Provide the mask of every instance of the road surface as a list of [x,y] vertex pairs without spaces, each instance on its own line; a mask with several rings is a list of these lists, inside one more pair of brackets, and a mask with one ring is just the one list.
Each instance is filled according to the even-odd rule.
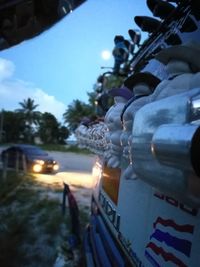
[[[63,152],[47,151],[49,155],[50,155],[59,163],[60,167],[59,171],[55,174],[35,174],[36,179],[44,185],[52,189],[55,188],[59,188],[63,189],[63,183],[67,183],[70,187],[74,194],[79,204],[89,208],[91,199],[92,189],[96,183],[92,174],[92,170],[96,157],[95,155],[87,155],[67,152]],[[0,154],[3,149],[0,146]],[[62,199],[62,194],[61,197]]]
[[63,183],[67,183],[70,187],[70,188],[74,195],[79,205],[85,207],[90,208],[92,189],[96,183],[95,179],[92,175],[92,170],[96,157],[95,155],[86,155],[73,153],[59,152],[49,152],[48,150],[49,155],[53,156],[54,159],[59,162],[60,167],[59,171],[55,174],[50,175],[42,174],[36,174],[36,179],[51,188],[59,188],[57,187],[63,188]]
[[58,152],[48,152],[53,158],[59,162],[60,166],[60,172],[67,172],[65,171],[72,172],[82,172],[91,173],[92,169],[95,159],[95,155],[86,155],[74,153]]

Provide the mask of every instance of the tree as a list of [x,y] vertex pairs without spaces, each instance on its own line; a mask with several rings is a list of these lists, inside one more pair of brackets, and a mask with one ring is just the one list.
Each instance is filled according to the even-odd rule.
[[56,118],[53,114],[46,112],[41,115],[39,123],[39,128],[38,133],[43,143],[54,144],[52,143],[57,143],[57,139],[58,133],[59,123],[58,123]]
[[97,93],[98,92],[93,91],[91,92],[87,92],[89,105],[94,109],[95,109],[95,104]]
[[108,90],[114,88],[118,88],[122,86],[124,81],[126,77],[127,76],[112,74],[108,74],[110,75],[105,75],[103,79],[103,88],[104,90]]
[[68,105],[68,108],[64,114],[63,113],[64,122],[68,124],[68,129],[69,127],[70,132],[74,132],[77,127],[84,117],[90,117],[95,115],[95,113],[94,108],[90,105],[83,102],[77,99],[72,102],[72,104]]
[[35,131],[34,126],[36,126],[37,125],[41,115],[41,113],[34,110],[39,106],[36,104],[34,104],[34,100],[30,98],[22,100],[24,101],[18,104],[23,108],[15,110],[22,115],[25,122],[24,132],[25,140],[29,142],[32,142],[33,140]]
[[70,133],[67,127],[62,125],[59,125],[59,129],[58,142],[60,144],[65,144],[65,140],[69,137]]
[[50,113],[46,112],[42,114],[40,118],[39,125],[38,133],[43,143],[52,144],[63,144],[65,143],[65,139],[67,139],[69,135],[69,129],[68,131],[67,127],[63,126],[59,123],[54,115]]
[[24,116],[25,120],[30,127],[34,124],[38,124],[38,121],[40,116],[40,112],[34,110],[38,107],[38,104],[34,104],[34,100],[30,98],[29,97],[26,101],[24,98],[23,102],[19,102],[19,104],[22,108],[17,110],[17,112],[20,112],[24,114]]
[[10,111],[3,111],[3,118],[4,116],[3,125],[3,140],[6,142],[18,142],[19,140],[24,138],[24,131],[25,127],[24,120],[21,113],[18,113]]

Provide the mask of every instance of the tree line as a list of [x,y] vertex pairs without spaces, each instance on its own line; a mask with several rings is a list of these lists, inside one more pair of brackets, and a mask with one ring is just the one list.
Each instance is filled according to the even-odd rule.
[[34,103],[34,99],[28,98],[19,103],[20,108],[14,111],[10,111],[2,110],[0,114],[1,128],[1,141],[6,143],[13,142],[35,143],[37,139],[41,142],[45,144],[64,144],[66,139],[69,137],[70,133],[67,127],[58,122],[55,116],[49,112],[40,113],[37,109],[38,105]]
[[[16,143],[18,142],[31,143],[40,142],[44,144],[65,144],[67,139],[75,130],[81,121],[83,117],[87,116],[91,116],[94,112],[94,108],[92,104],[87,104],[77,99],[72,102],[68,107],[63,115],[64,124],[61,124],[53,114],[49,112],[44,112],[44,113],[37,111],[38,104],[36,104],[34,100],[30,98],[28,98],[19,103],[20,108],[15,110],[16,111],[1,110],[0,115],[0,143],[8,143],[12,142]],[[91,103],[93,102],[91,99]]]
[[67,138],[73,133],[84,118],[89,118],[87,119],[96,118],[102,115],[103,106],[108,105],[104,111],[105,112],[112,103],[108,101],[107,89],[115,87],[122,83],[121,78],[110,75],[106,78],[106,84],[103,84],[99,76],[92,92],[87,92],[88,98],[88,104],[78,99],[72,101],[72,102],[67,108],[63,115],[63,124],[59,122],[53,114],[49,112],[42,113],[37,110],[38,104],[33,99],[29,98],[25,99],[19,103],[20,108],[13,111],[2,110],[0,113],[0,143],[4,142],[5,143],[15,142],[34,143],[38,140],[44,144],[65,144]]

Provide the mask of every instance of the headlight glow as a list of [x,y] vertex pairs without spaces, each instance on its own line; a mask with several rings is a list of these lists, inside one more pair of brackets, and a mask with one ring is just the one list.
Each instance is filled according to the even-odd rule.
[[41,172],[42,168],[42,165],[36,163],[36,164],[33,165],[33,171],[36,172]]
[[44,165],[45,161],[43,160],[34,160],[35,163],[40,165]]
[[59,169],[59,165],[58,164],[54,164],[56,165],[53,165],[53,170],[56,171]]

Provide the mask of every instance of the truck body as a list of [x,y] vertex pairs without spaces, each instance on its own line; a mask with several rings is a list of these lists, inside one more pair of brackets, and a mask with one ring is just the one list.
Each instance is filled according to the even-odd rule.
[[[132,60],[132,67],[135,73],[150,73],[158,77],[161,81],[150,96],[149,94],[144,103],[138,106],[135,104],[143,102],[125,101],[119,102],[119,98],[106,114],[105,123],[108,127],[101,135],[102,141],[95,144],[90,130],[89,141],[86,146],[97,152],[97,159],[93,171],[96,183],[93,190],[91,206],[91,215],[89,224],[85,233],[84,243],[87,266],[157,266],[166,267],[170,266],[195,267],[200,266],[200,214],[199,210],[200,204],[199,146],[200,140],[200,83],[198,63],[200,59],[200,53],[193,59],[195,70],[177,73],[172,76],[166,73],[166,65],[161,58],[155,56],[172,47],[180,48],[194,41],[197,45],[197,52],[200,47],[200,4],[195,1],[178,1],[171,14],[162,19],[159,26],[139,49]],[[85,135],[83,144],[87,138],[86,130]],[[122,142],[124,137],[126,142]]]

